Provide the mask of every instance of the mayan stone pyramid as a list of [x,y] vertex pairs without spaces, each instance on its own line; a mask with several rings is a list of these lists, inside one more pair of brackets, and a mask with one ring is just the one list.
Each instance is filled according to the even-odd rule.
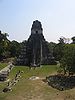
[[47,43],[43,35],[43,30],[41,22],[37,20],[33,21],[33,22],[31,30],[31,34],[27,41],[26,43],[25,41],[25,45],[24,43],[20,54],[18,58],[17,59],[17,65],[21,65],[34,66],[39,66],[45,64],[51,64],[55,63],[54,58],[52,55],[52,54],[49,50]]

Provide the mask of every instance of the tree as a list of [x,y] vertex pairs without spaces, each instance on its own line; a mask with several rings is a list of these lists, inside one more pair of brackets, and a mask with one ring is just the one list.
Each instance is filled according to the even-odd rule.
[[59,61],[60,61],[61,57],[62,59],[63,54],[63,50],[64,44],[65,46],[64,40],[65,39],[61,38],[57,41],[59,41],[59,43],[55,45],[54,49],[53,50],[53,54],[56,60]]
[[6,33],[2,33],[0,30],[0,59],[1,61],[4,57],[5,58],[6,55],[9,55],[7,53],[9,40],[7,38],[8,34]]
[[54,47],[56,46],[56,43],[52,42],[48,43],[50,42],[46,43],[48,44],[49,51],[53,54]]
[[9,50],[11,54],[11,57],[14,57],[19,55],[20,49],[20,43],[16,42],[18,41],[12,40],[14,41],[10,42],[9,46]]
[[59,41],[58,39],[59,43],[60,44],[65,44],[65,38],[64,37],[60,37]]
[[71,38],[72,42],[72,44],[75,44],[75,36]]
[[60,39],[59,41],[58,39],[59,43],[64,44],[69,44],[69,43],[71,39],[70,38],[66,38],[62,36]]
[[61,64],[60,64],[63,69],[65,74],[67,73],[65,72],[71,73],[69,72],[74,72],[75,74],[75,44],[65,44],[63,51],[63,55],[60,61]]

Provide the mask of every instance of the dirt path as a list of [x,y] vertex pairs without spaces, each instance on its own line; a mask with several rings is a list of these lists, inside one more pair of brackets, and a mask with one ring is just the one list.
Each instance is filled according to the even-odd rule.
[[[64,91],[60,91],[51,87],[52,86],[48,86],[48,84],[42,81],[42,80],[41,76],[39,79],[33,80],[27,79],[29,80],[22,80],[22,82],[20,81],[17,87],[20,87],[18,88],[15,87],[12,93],[14,94],[9,93],[11,94],[7,97],[7,99],[5,100],[75,100],[75,89],[68,90]],[[25,86],[22,85],[23,83],[24,85]],[[16,91],[15,93],[13,92]]]

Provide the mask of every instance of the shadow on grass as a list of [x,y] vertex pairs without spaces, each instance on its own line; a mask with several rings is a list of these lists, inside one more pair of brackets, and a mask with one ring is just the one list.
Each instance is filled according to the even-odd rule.
[[50,86],[59,90],[62,91],[74,88],[75,86],[75,76],[71,76],[57,75],[52,75],[48,77],[46,77],[46,80]]

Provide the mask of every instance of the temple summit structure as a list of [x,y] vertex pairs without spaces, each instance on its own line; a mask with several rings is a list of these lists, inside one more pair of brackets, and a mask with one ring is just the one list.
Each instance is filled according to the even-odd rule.
[[17,61],[16,64],[19,65],[35,66],[39,66],[45,64],[54,64],[55,62],[54,58],[52,54],[49,50],[47,43],[43,35],[43,30],[41,22],[37,20],[33,21],[33,23],[31,29],[31,34],[27,41],[27,42],[24,43],[20,54],[18,58],[17,57]]

